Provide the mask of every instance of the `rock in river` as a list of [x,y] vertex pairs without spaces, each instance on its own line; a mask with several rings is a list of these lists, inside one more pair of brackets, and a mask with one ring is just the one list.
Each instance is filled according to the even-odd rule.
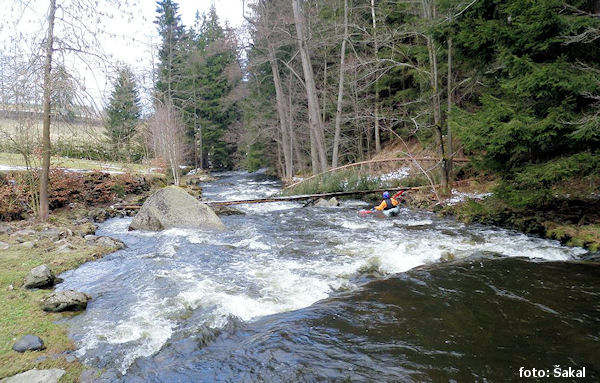
[[41,300],[41,306],[44,311],[51,312],[74,311],[86,310],[87,304],[91,297],[87,294],[71,290],[66,290],[64,291],[55,292]]
[[171,228],[187,228],[216,229],[223,230],[225,227],[219,218],[210,207],[200,202],[179,187],[173,186],[169,186],[156,192],[145,201],[142,207],[129,226],[129,230],[143,230],[158,231]]

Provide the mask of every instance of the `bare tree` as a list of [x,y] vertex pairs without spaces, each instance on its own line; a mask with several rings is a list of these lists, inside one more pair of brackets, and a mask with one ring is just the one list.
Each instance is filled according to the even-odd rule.
[[180,183],[181,174],[180,170],[185,152],[185,127],[178,113],[172,103],[168,102],[163,103],[159,102],[155,105],[155,112],[149,123],[149,129],[155,153],[165,161],[172,175],[174,184],[178,186]]
[[[376,87],[375,91],[374,114],[374,124],[375,144],[375,148],[376,152],[381,151],[380,135],[379,114],[379,91]],[[371,0],[371,9],[373,37],[374,42],[373,46],[374,54],[374,59],[377,59],[379,48],[379,44],[377,36],[376,14],[375,9],[375,0]]]
[[340,142],[342,107],[344,84],[345,58],[346,54],[346,44],[348,37],[348,0],[344,0],[344,33],[341,48],[340,56],[339,75],[338,94],[335,124],[335,131],[333,144],[332,165],[334,168],[338,166],[338,154]]
[[51,151],[50,132],[51,114],[51,77],[52,63],[54,44],[54,29],[56,9],[56,0],[50,0],[50,6],[48,14],[48,26],[46,38],[46,57],[43,71],[44,75],[43,118],[42,153],[42,165],[40,173],[40,185],[39,216],[40,220],[44,221],[48,219],[49,211],[48,189],[49,181],[49,175]]
[[304,81],[307,97],[309,121],[309,127],[311,138],[311,154],[313,170],[314,174],[328,170],[327,159],[323,126],[315,82],[310,53],[305,35],[305,24],[299,0],[292,0],[293,13],[298,43],[304,76]]

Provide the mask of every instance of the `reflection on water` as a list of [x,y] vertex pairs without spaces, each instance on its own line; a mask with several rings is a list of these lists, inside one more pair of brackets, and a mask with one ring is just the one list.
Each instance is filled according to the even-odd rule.
[[[228,229],[225,233],[174,229],[157,233],[127,232],[128,219],[114,219],[101,226],[101,234],[120,238],[130,247],[63,275],[62,289],[74,288],[89,293],[94,297],[85,313],[70,320],[71,333],[78,346],[77,355],[90,366],[105,368],[104,381],[237,381],[441,381],[509,381],[520,366],[552,369],[553,364],[588,367],[588,374],[596,374],[600,320],[598,266],[571,262],[586,251],[496,228],[465,225],[427,213],[403,209],[399,217],[390,220],[358,216],[359,202],[353,201],[336,208],[301,208],[300,204],[284,202],[242,206],[247,215],[222,217]],[[241,199],[267,196],[277,191],[278,182],[263,176],[229,172],[204,188],[204,195],[212,199]]]

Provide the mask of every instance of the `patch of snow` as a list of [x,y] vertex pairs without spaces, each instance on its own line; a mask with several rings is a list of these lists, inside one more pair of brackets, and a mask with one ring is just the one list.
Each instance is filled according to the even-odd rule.
[[380,175],[379,176],[369,177],[369,179],[374,180],[378,179],[381,181],[387,181],[401,179],[406,178],[410,173],[410,168],[404,167],[406,168],[401,168],[395,171]]
[[445,204],[451,206],[464,201],[468,199],[478,200],[482,200],[492,195],[492,193],[470,193],[460,192],[455,189],[452,189],[452,197],[447,200]]
[[24,166],[20,166],[4,165],[0,165],[0,171],[23,171],[28,169]]

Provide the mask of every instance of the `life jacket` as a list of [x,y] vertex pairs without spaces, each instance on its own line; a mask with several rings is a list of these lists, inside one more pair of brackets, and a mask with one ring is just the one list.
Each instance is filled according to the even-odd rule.
[[394,208],[395,207],[392,202],[391,198],[388,198],[384,200],[386,203],[386,208],[385,206],[384,210],[389,210]]

